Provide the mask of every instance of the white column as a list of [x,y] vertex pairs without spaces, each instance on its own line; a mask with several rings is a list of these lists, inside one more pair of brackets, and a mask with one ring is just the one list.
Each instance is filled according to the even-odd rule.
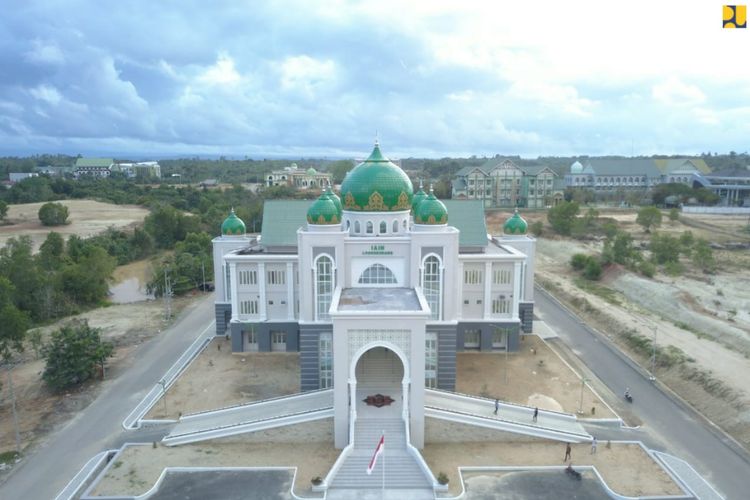
[[294,280],[293,263],[289,261],[286,265],[286,272],[287,294],[287,315],[288,319],[293,320],[295,307],[294,300]]
[[357,385],[356,380],[357,379],[353,380],[349,379],[350,397],[350,411],[351,421],[349,422],[349,426],[354,425],[354,420],[356,419],[357,413],[356,407],[357,401],[356,389]]
[[[409,392],[410,384],[408,380],[404,379],[402,382],[402,418],[406,420],[409,415]],[[409,424],[408,419],[406,424]]]
[[267,311],[266,288],[266,279],[265,264],[262,262],[258,262],[258,274],[259,296],[259,320],[264,322],[267,318]]
[[459,320],[462,318],[463,304],[463,293],[465,284],[464,281],[464,270],[463,263],[459,260],[457,267],[457,283],[456,290],[454,298],[454,302],[456,309],[455,317]]
[[512,315],[513,319],[519,319],[519,312],[518,310],[519,306],[521,283],[520,285],[521,277],[521,262],[516,262],[514,265],[514,279],[513,292],[512,311]]
[[232,311],[231,312],[231,321],[237,321],[239,313],[239,305],[237,284],[236,271],[236,262],[230,262],[229,265],[230,272],[229,275],[229,287]]
[[485,262],[484,291],[484,296],[483,303],[484,309],[483,314],[483,318],[488,319],[490,318],[491,310],[491,292],[492,266],[492,262]]

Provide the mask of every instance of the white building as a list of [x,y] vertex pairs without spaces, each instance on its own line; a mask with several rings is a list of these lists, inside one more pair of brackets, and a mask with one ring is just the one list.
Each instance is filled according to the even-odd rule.
[[222,235],[214,239],[217,336],[230,331],[233,351],[299,351],[302,391],[334,388],[335,444],[340,447],[347,445],[349,422],[357,416],[354,404],[376,388],[395,396],[411,429],[411,443],[420,449],[423,444],[424,388],[429,387],[451,390],[455,388],[457,350],[517,351],[520,333],[531,331],[533,308],[533,269],[535,240],[526,235],[526,223],[517,213],[506,222],[504,237],[488,236],[481,200],[443,202],[421,190],[415,194],[407,174],[383,156],[377,143],[371,155],[351,171],[341,186],[342,201],[328,189],[315,202],[275,200],[265,202],[262,235],[246,235],[244,223],[232,212],[222,226]]

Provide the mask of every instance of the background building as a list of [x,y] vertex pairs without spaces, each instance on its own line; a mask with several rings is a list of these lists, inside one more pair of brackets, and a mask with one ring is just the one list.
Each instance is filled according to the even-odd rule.
[[314,189],[324,187],[332,182],[330,173],[320,172],[311,167],[305,170],[299,169],[296,163],[292,163],[289,167],[286,167],[282,170],[273,171],[266,177],[266,186],[272,186],[285,185],[292,186],[298,189]]

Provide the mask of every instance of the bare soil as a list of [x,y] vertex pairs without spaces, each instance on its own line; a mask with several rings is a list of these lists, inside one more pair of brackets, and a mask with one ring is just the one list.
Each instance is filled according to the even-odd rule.
[[[294,490],[297,495],[310,495],[312,478],[318,476],[322,478],[328,473],[340,452],[333,447],[332,420],[325,420],[283,428],[265,432],[265,439],[243,440],[235,438],[232,442],[215,441],[170,447],[159,445],[154,449],[151,445],[127,447],[110,468],[94,491],[96,496],[126,496],[143,494],[154,485],[165,467],[297,467]],[[290,430],[301,439],[297,442],[278,442]],[[321,432],[321,425],[327,426],[327,432]]]
[[299,353],[250,353],[232,354],[231,349],[231,342],[222,338],[216,338],[208,345],[166,393],[166,413],[164,402],[161,398],[146,416],[147,419],[175,419],[182,415],[281,396],[300,392]]
[[[746,381],[750,375],[750,292],[747,285],[750,274],[750,252],[746,250],[716,250],[715,254],[719,267],[711,276],[693,271],[688,260],[683,260],[687,271],[681,276],[673,277],[658,273],[652,280],[613,265],[597,285],[614,292],[609,298],[576,285],[576,275],[568,263],[574,253],[597,254],[601,249],[601,240],[579,241],[556,236],[546,224],[543,237],[537,238],[536,280],[596,329],[606,334],[635,360],[650,370],[650,353],[635,349],[627,336],[633,333],[652,340],[656,331],[656,344],[666,357],[681,352],[685,362],[671,364],[658,361],[655,376],[746,447],[750,447],[750,396]],[[663,224],[656,230],[677,236],[686,230],[719,246],[734,242],[746,243],[750,237],[746,231],[747,217],[682,214],[679,221],[669,221],[664,213]],[[616,220],[619,228],[631,233],[637,245],[645,245],[649,237],[635,221],[636,211],[602,211],[600,216]],[[507,214],[488,214],[488,226],[497,233]],[[546,212],[534,212],[525,217],[530,221],[540,220],[546,223]]]
[[6,221],[11,224],[0,226],[0,247],[4,246],[8,239],[28,234],[32,239],[34,251],[43,243],[49,232],[57,232],[66,238],[71,235],[76,235],[84,238],[96,235],[111,227],[119,228],[132,227],[141,223],[149,212],[143,207],[132,205],[118,205],[88,200],[62,200],[58,202],[69,208],[69,224],[62,226],[43,226],[38,218],[39,208],[45,203],[35,203],[10,205]]
[[457,467],[482,466],[559,466],[571,463],[575,466],[594,465],[608,486],[618,494],[632,497],[676,495],[683,493],[666,472],[637,444],[612,443],[609,449],[605,443],[599,443],[596,454],[591,454],[590,444],[572,444],[571,462],[564,462],[565,443],[530,442],[526,443],[469,442],[467,443],[454,443],[426,444],[422,454],[433,472],[443,471],[448,475],[450,491],[454,496],[461,492]]
[[[583,392],[583,400],[581,404],[581,377],[570,368],[547,343],[535,335],[523,335],[519,352],[506,354],[499,353],[476,353],[466,352],[457,354],[456,392],[492,398],[547,410],[576,413],[581,407],[588,418],[615,418],[614,414],[587,385]],[[507,362],[507,382],[506,379],[506,360]]]
[[[38,359],[32,346],[28,342],[25,351],[12,371],[20,429],[22,449],[35,445],[46,435],[60,425],[66,422],[95,399],[100,388],[98,381],[92,381],[66,393],[54,393],[47,388],[41,378],[44,368],[44,360]],[[40,328],[43,341],[47,342],[51,333],[67,322],[74,319],[86,319],[91,326],[102,329],[102,337],[116,345],[114,356],[108,360],[106,375],[107,380],[115,378],[134,361],[131,354],[139,344],[158,334],[170,324],[164,319],[164,308],[162,302],[150,301],[133,304],[116,305],[96,309]],[[15,439],[7,374],[3,373],[3,384],[0,393],[0,452],[15,449]],[[200,296],[173,299],[173,311],[175,318],[182,309]]]

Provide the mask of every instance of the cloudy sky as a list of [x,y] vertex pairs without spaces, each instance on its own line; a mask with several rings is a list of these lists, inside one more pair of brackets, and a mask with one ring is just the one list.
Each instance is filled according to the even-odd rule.
[[722,30],[720,0],[496,2],[452,1],[280,2],[195,0],[149,1],[2,0],[0,23],[0,154],[55,152],[142,157],[175,155],[288,156],[361,156],[367,153],[377,132],[385,152],[395,157],[503,154],[544,155],[688,153],[750,149],[750,30]]

